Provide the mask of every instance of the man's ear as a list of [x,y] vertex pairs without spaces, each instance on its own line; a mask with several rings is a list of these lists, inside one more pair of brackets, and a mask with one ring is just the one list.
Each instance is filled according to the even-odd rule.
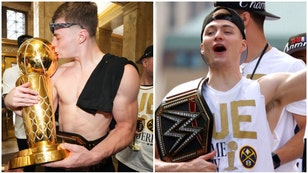
[[200,53],[201,57],[206,64],[208,64],[205,58],[204,51],[204,46],[202,42],[200,45]]
[[200,51],[201,55],[204,55],[204,47],[202,42],[200,45]]
[[143,67],[147,67],[149,63],[149,62],[148,58],[143,58],[142,61],[142,65]]
[[88,37],[88,32],[84,29],[82,29],[79,33],[79,38],[78,39],[80,40],[78,40],[80,44],[84,42],[84,40],[85,42]]
[[246,27],[250,21],[251,20],[251,16],[249,12],[246,11],[240,14],[240,15],[244,23],[245,28]]
[[247,48],[248,44],[247,46],[247,42],[248,41],[244,40],[243,39],[241,52],[244,52]]

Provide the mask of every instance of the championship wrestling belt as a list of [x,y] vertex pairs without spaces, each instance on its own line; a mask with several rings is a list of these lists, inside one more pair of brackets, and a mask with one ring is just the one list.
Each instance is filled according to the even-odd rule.
[[[80,145],[83,146],[89,150],[90,150],[93,148],[103,140],[105,139],[107,135],[104,136],[98,139],[91,141],[89,141],[79,134],[61,131],[56,131],[57,141],[61,143],[63,142],[67,143]],[[77,168],[70,169],[69,171],[74,172],[114,172],[113,168],[112,170],[113,164],[112,166],[112,161],[111,156],[110,158],[106,158],[100,161],[98,164],[85,167]]]
[[213,124],[213,116],[201,92],[202,84],[207,80],[204,78],[180,85],[169,93],[157,109],[155,113],[155,126],[156,124],[155,132],[157,146],[161,160],[168,162],[178,162],[190,160],[199,156],[210,152]]
[[60,131],[56,131],[57,141],[61,143],[66,142],[66,143],[75,144],[83,146],[89,150],[91,150],[93,148],[105,138],[107,136],[104,136],[98,139],[93,141],[89,141],[82,136],[78,134],[66,132]]

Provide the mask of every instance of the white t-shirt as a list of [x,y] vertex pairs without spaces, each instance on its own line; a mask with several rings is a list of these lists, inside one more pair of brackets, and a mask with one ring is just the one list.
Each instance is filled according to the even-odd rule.
[[[272,47],[271,50],[264,54],[258,66],[254,75],[254,79],[257,79],[267,74],[275,73],[280,72],[296,72],[306,68],[305,63],[301,60],[295,58],[285,53],[280,51],[276,48]],[[294,129],[296,125],[296,122],[292,115],[292,113],[301,115],[306,116],[306,100],[295,102],[285,107],[281,114],[280,118],[276,126],[272,135],[273,137],[273,145],[272,152],[279,148],[286,144],[294,135]],[[249,63],[244,63],[241,65],[242,75],[250,79],[251,74],[257,63],[258,59],[256,59]],[[274,171],[282,172],[286,171],[289,172],[298,171],[298,168],[296,166],[296,160],[283,164]]]
[[212,150],[216,150],[216,154],[213,160],[217,167],[219,172],[224,171],[246,172],[254,171],[259,172],[263,171],[270,172],[274,171],[271,153],[272,146],[271,141],[271,134],[266,116],[265,103],[265,98],[261,93],[259,83],[255,81],[252,81],[243,77],[233,88],[225,92],[218,91],[205,84],[204,83],[202,93],[210,109],[214,115],[214,124],[212,142]]
[[[20,75],[22,75],[21,71],[19,69],[18,65],[13,66],[13,67],[6,69],[3,75],[3,94],[8,93],[14,88],[15,88],[15,84]],[[15,118],[15,122],[14,126],[15,130],[15,134],[16,138],[21,139],[26,139],[26,136],[24,126],[23,119],[21,116],[17,115],[14,113]]]
[[138,118],[143,120],[144,125],[139,135],[135,137],[135,145],[139,145],[137,146],[141,148],[139,150],[135,151],[128,147],[121,151],[116,154],[116,158],[122,163],[134,170],[141,172],[153,172],[153,115],[153,90],[153,86],[141,85],[138,96]]

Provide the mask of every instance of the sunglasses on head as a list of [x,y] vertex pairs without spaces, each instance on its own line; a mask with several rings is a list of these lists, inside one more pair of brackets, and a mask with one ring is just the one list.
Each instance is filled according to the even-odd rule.
[[50,28],[50,30],[53,34],[54,32],[55,29],[68,28],[75,25],[80,25],[76,23],[51,23],[49,24]]

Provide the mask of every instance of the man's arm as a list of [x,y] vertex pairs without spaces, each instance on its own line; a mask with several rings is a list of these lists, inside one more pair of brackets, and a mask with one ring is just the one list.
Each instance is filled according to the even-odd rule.
[[[288,104],[292,102],[304,99],[306,96],[306,71],[301,71],[296,73],[290,74],[272,74],[260,79],[261,92],[264,94],[267,100],[267,115],[270,127],[273,132],[279,119],[279,116],[284,107]],[[293,114],[300,128],[300,131],[288,141],[285,145],[273,152],[278,155],[281,162],[280,164],[283,164],[293,160],[301,156],[303,149],[303,137],[306,124],[306,116],[296,115]],[[291,148],[293,152],[289,152]]]
[[306,98],[306,70],[304,70],[294,73],[282,73],[270,74],[263,77],[258,80],[260,84],[261,93],[265,96],[266,105],[269,106],[267,111],[273,107],[278,106],[282,107],[292,102],[302,100]]
[[116,153],[130,144],[133,139],[134,135],[136,131],[136,126],[138,111],[138,102],[137,98],[140,84],[139,75],[135,68],[131,65],[126,65],[124,71],[124,72],[118,91],[114,100],[113,110],[112,111],[113,117],[116,121],[116,125],[114,129],[110,131],[110,132],[105,140],[91,150],[91,152],[101,159],[109,156]]
[[17,80],[19,76],[19,72],[18,68],[14,67],[13,67],[6,69],[3,75],[3,93],[7,94],[4,99],[4,102],[7,108],[13,111],[19,115],[21,115],[21,107],[26,106],[30,106],[34,104],[38,103],[39,99],[36,92],[30,89],[30,84],[26,83],[20,86],[16,87],[15,86],[16,80]]
[[214,164],[208,161],[214,157],[216,153],[216,151],[211,151],[213,152],[203,155],[202,155],[192,160],[185,162],[165,162],[159,159],[158,149],[157,148],[155,144],[155,171],[160,172],[216,172],[217,170],[217,166]]
[[263,77],[258,80],[260,87],[261,92],[265,97],[267,116],[269,125],[272,132],[276,126],[279,119],[279,115],[280,115],[282,110],[286,105],[296,101],[302,100],[306,98],[306,70],[304,70],[294,73],[279,73],[269,74]]
[[[279,156],[281,163],[282,164],[283,164],[301,157],[303,152],[304,144],[303,140],[306,126],[306,116],[299,115],[295,114],[293,114],[294,119],[295,118],[299,128],[299,130],[286,144],[275,151],[273,152],[275,153]],[[289,151],[293,150],[292,151],[292,152]]]
[[13,111],[20,111],[20,107],[31,106],[38,103],[40,98],[39,97],[37,92],[29,88],[30,87],[30,83],[26,83],[17,87],[16,87],[9,92],[6,96],[4,100],[5,104],[7,108]]

